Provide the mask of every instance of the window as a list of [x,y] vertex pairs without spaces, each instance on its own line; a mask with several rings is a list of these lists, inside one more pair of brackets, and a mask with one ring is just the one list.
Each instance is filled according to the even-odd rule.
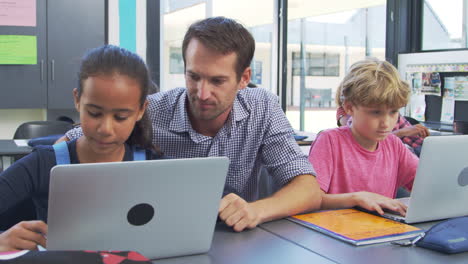
[[[335,93],[348,68],[355,62],[369,56],[385,60],[386,14],[386,0],[329,0],[318,5],[315,1],[303,0],[288,0],[287,41],[286,54],[286,83],[285,92],[281,95],[286,102],[286,114],[294,129],[316,132],[336,126],[335,114],[336,108],[334,101]],[[181,48],[183,37],[189,25],[198,20],[213,16],[224,16],[236,19],[250,30],[256,42],[256,50],[251,64],[252,72],[251,82],[277,94],[278,86],[277,81],[278,41],[274,7],[278,2],[274,0],[260,0],[256,1],[246,0],[167,0],[161,1],[162,19],[161,78],[160,86],[162,91],[185,86]]]
[[277,44],[273,34],[274,0],[260,0],[256,1],[244,0],[233,1],[229,0],[167,0],[161,2],[163,13],[163,29],[162,60],[160,64],[161,78],[161,89],[162,91],[185,86],[182,53],[181,49],[183,38],[190,24],[196,21],[213,16],[223,16],[235,19],[246,27],[252,34],[256,42],[256,50],[251,64],[252,72],[251,82],[262,88],[268,89],[276,93],[277,88],[276,83],[277,74],[275,72],[276,68],[273,64],[276,62],[277,50],[273,48],[273,43]]
[[[339,54],[315,53],[307,53],[305,61],[305,69],[307,69],[305,73],[308,76],[339,76]],[[292,74],[297,76],[301,75],[301,56],[300,52],[293,52],[292,55],[293,62],[292,63]]]
[[448,49],[467,48],[467,34],[466,29],[467,24],[466,11],[464,12],[468,7],[467,0],[451,0],[449,5],[446,0],[425,0],[423,7],[422,49],[425,50]]
[[182,42],[186,31],[190,24],[198,20],[205,18],[206,6],[205,1],[185,0],[172,0],[170,1],[161,1],[161,9],[163,10],[162,19],[162,40],[160,70],[160,90],[163,91],[179,87],[185,87],[184,68],[182,57]]
[[178,47],[170,47],[170,74],[184,74],[184,65],[182,55],[182,48]]
[[378,0],[373,1],[355,0],[350,1],[330,0],[317,5],[313,1],[301,0],[289,0],[288,5],[287,53],[286,114],[294,129],[314,132],[318,132],[324,129],[336,127],[336,107],[334,101],[336,90],[339,84],[352,64],[367,57],[375,57],[381,60],[385,59],[386,5],[386,1]]
[[252,73],[251,78],[251,83],[256,84],[254,85],[261,86],[262,84],[262,61],[259,61],[253,60],[251,64]]

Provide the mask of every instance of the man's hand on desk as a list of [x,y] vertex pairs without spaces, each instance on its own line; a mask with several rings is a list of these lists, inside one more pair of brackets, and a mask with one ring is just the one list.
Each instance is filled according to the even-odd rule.
[[219,216],[228,226],[232,227],[236,232],[240,232],[247,228],[251,229],[255,227],[261,223],[261,218],[259,210],[253,203],[249,203],[234,193],[230,193],[224,197],[221,201],[219,211]]
[[45,248],[46,246],[47,225],[42,221],[24,221],[17,224],[6,231],[0,234],[0,252],[29,249],[27,250],[36,250],[38,245],[39,245]]

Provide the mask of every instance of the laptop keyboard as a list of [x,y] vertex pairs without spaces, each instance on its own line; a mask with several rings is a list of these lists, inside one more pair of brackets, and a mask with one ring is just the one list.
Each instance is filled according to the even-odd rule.
[[442,122],[432,121],[427,121],[423,122],[424,125],[425,126],[431,129],[440,131],[449,132],[453,132],[453,124],[451,123]]
[[[387,210],[383,210],[385,211],[384,217],[395,221],[401,222],[405,222],[405,218],[406,217],[402,216],[396,212]],[[410,197],[406,197],[397,199],[399,201],[408,206],[409,204]]]
[[398,198],[397,200],[401,202],[407,206],[409,206],[409,203],[410,197],[406,197],[402,198]]
[[404,224],[405,220],[405,217],[398,214],[395,214],[387,212],[383,215],[383,217],[399,222],[403,222]]

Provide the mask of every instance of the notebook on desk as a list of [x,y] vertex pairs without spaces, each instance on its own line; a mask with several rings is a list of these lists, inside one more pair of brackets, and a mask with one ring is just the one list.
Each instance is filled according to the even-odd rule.
[[468,201],[468,136],[463,135],[445,136],[441,137],[433,136],[425,138],[421,153],[418,167],[410,198],[403,198],[402,202],[407,204],[408,208],[405,217],[387,212],[384,216],[391,219],[407,223],[413,223],[444,219],[461,216],[468,215],[468,207],[465,202]]
[[105,163],[61,165],[51,169],[48,218],[47,250],[109,250],[136,251],[151,259],[205,253],[210,249],[218,211],[229,163],[228,159],[224,157],[123,162]]
[[287,219],[332,237],[357,246],[373,244],[405,239],[415,237],[423,231],[419,228],[386,219],[354,209],[339,209],[337,210],[327,210],[288,217]]

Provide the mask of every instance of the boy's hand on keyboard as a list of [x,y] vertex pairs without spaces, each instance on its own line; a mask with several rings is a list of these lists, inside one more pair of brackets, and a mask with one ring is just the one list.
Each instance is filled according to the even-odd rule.
[[386,197],[375,193],[367,192],[357,192],[352,195],[355,205],[363,208],[370,211],[375,211],[381,215],[385,214],[384,213],[384,209],[387,209],[396,212],[404,217],[406,214],[407,206],[397,200]]
[[0,234],[0,252],[9,251],[29,249],[30,250],[36,250],[38,245],[46,247],[47,225],[42,221],[24,221],[17,224],[6,231]]

